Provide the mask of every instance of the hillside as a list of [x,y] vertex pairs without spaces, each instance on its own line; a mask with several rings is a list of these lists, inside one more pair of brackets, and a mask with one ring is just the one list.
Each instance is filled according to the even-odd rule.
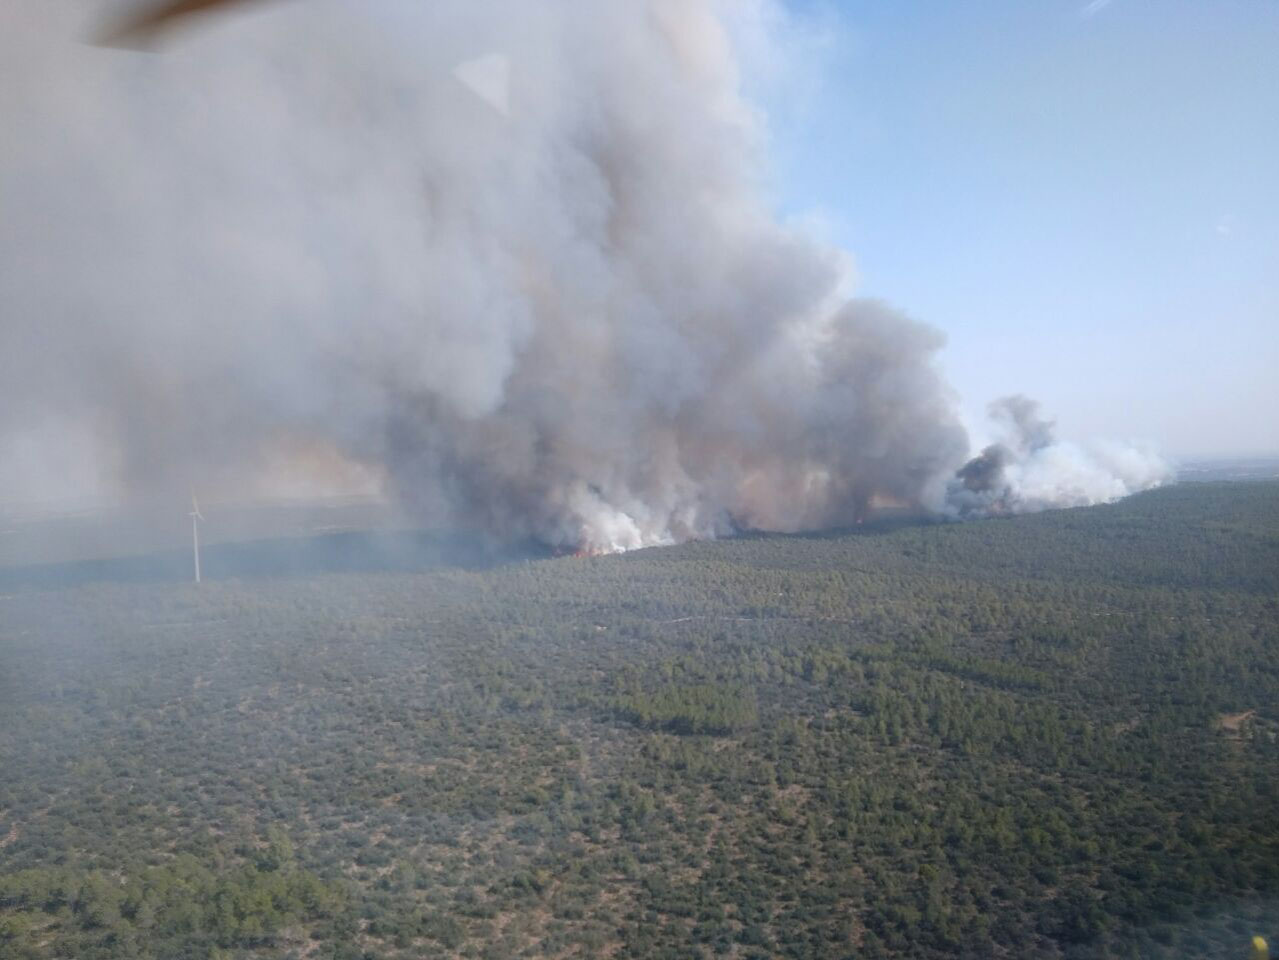
[[26,958],[787,957],[1241,957],[1252,934],[1279,934],[1279,483],[1203,483],[1160,489],[1113,505],[962,524],[883,523],[841,535],[747,537],[598,558],[486,558],[460,567],[413,561],[295,564],[261,577],[251,563],[195,587],[139,564],[78,566],[70,578],[9,566],[0,575],[0,958]]

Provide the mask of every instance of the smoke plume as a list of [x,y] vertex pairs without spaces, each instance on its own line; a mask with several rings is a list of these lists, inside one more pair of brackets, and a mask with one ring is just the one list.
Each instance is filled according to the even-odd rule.
[[[947,513],[1029,509],[1115,497],[1163,479],[1158,461],[1124,449],[1088,453],[1056,443],[1025,400],[1002,403],[1012,436],[965,466],[969,443],[934,363],[942,337],[881,303],[850,299],[846,257],[770,215],[761,186],[762,121],[743,96],[737,42],[781,15],[764,0],[544,0],[387,0],[373,5],[326,0],[263,7],[185,37],[156,56],[79,44],[119,6],[66,0],[0,6],[0,209],[0,435],[15,481],[50,478],[68,461],[130,498],[184,497],[191,483],[233,494],[274,469],[282,451],[303,451],[307,462],[344,462],[375,476],[423,522],[600,549],[623,549],[750,528],[796,531],[858,522],[876,495]],[[481,98],[458,66],[499,63],[510,87]],[[33,435],[61,454],[36,456]]]
[[1037,402],[1022,396],[1009,396],[991,403],[989,413],[1001,437],[958,470],[947,495],[947,512],[962,516],[1029,512],[1055,507],[1081,506],[1113,500],[1168,481],[1171,468],[1155,452],[1132,445],[1100,443],[1084,446],[1057,441],[1053,422],[1040,418]]

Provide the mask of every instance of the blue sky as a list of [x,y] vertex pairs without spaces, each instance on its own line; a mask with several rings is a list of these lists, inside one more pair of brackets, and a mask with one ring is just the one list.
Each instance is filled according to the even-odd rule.
[[944,368],[975,420],[989,399],[1014,391],[1037,397],[1069,437],[1153,440],[1169,455],[1279,452],[1279,0],[1113,0],[1106,2],[818,2],[791,0],[821,28],[821,41],[802,46],[806,63],[781,95],[768,96],[774,185],[785,214],[819,220],[825,232],[855,255],[861,294],[883,298],[948,333]]

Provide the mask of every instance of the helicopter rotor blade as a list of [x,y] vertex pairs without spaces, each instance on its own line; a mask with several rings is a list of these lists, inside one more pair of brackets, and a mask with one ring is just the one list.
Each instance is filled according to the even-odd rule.
[[164,31],[179,24],[193,16],[243,4],[246,0],[166,0],[142,7],[109,24],[95,40],[101,45],[132,47],[146,45]]

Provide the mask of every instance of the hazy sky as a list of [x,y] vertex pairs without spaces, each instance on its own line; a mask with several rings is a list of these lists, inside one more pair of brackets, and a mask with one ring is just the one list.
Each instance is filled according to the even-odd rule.
[[793,216],[812,216],[857,259],[861,293],[882,297],[947,332],[946,371],[973,415],[992,397],[1019,390],[1039,398],[1068,435],[1152,439],[1171,455],[1279,450],[1279,3],[1273,0],[912,3],[791,1],[823,26],[803,50],[811,67],[769,99],[778,201]]

